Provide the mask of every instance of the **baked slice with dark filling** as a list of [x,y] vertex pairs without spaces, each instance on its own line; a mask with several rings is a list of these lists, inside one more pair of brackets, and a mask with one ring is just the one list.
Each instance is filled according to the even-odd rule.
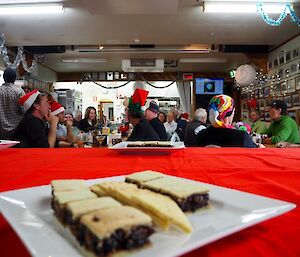
[[66,204],[65,213],[65,221],[66,225],[70,228],[71,231],[77,238],[79,234],[79,229],[80,219],[82,215],[98,210],[108,208],[117,207],[122,205],[119,202],[114,199],[110,197],[99,197],[101,198],[86,199],[79,201],[70,202]]
[[87,214],[83,215],[80,220],[80,228],[79,243],[86,248],[86,250],[93,252],[97,256],[104,256],[117,251],[120,250],[136,249],[148,243],[150,235],[154,232],[151,217],[135,208],[128,206],[118,206],[120,207],[115,207],[103,209]]
[[193,212],[199,209],[208,205],[209,198],[208,189],[197,183],[193,183],[189,182],[177,177],[169,176],[159,173],[161,175],[156,175],[156,171],[151,171],[151,173],[148,171],[143,171],[141,172],[137,172],[126,176],[125,181],[131,183],[137,184],[141,188],[148,189],[152,191],[166,195],[173,199],[184,212]]
[[88,189],[84,189],[86,190],[73,191],[59,192],[53,192],[52,204],[52,208],[54,211],[54,213],[62,224],[66,225],[66,221],[67,217],[66,208],[67,203],[84,200],[87,199],[93,199],[97,198],[97,195],[92,192]]
[[88,187],[83,179],[65,179],[63,180],[52,180],[51,182],[52,192],[56,192],[71,191],[76,191],[81,190],[88,189]]

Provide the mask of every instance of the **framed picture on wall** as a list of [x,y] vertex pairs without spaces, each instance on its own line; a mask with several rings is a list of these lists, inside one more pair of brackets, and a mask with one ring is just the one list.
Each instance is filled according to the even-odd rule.
[[275,87],[275,94],[276,96],[280,96],[282,93],[282,88],[281,84],[277,84]]
[[279,65],[283,65],[284,63],[284,58],[285,60],[284,55],[283,55],[279,57]]
[[288,92],[295,92],[295,79],[290,79],[292,80],[288,80],[287,84]]
[[300,76],[298,76],[297,78],[296,76],[295,83],[295,88],[296,90],[300,90]]
[[299,93],[294,93],[292,96],[292,104],[293,108],[295,106],[300,106],[300,98]]
[[260,99],[259,102],[259,108],[260,110],[264,110],[265,108],[265,100],[264,99]]
[[270,121],[271,120],[270,117],[269,112],[267,111],[264,112],[265,121]]
[[264,97],[269,97],[270,95],[270,87],[268,86],[264,88],[263,91],[263,97],[266,98]]
[[292,56],[293,58],[293,59],[298,57],[299,56],[299,52],[298,49],[294,49],[293,52]]
[[295,63],[293,63],[290,67],[291,74],[295,73],[296,71],[297,73],[297,64]]
[[259,97],[259,89],[255,90],[255,92],[254,97],[257,98]]
[[285,54],[285,62],[289,62],[291,59],[291,52],[289,51],[288,50]]
[[265,101],[264,105],[265,107],[265,111],[268,111],[269,109],[269,107],[270,103],[271,103],[269,98],[266,98]]
[[288,108],[292,107],[292,98],[290,94],[289,96],[285,96],[284,98],[284,102],[285,102]]
[[274,68],[277,67],[278,67],[278,58],[276,58],[275,60],[274,58],[273,64]]

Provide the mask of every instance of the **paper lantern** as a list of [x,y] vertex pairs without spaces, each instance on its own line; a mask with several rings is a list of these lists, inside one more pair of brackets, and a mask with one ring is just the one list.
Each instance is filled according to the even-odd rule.
[[242,65],[236,70],[235,77],[236,82],[241,86],[246,86],[251,84],[255,82],[256,76],[256,72],[254,68],[250,65],[246,64],[244,65]]

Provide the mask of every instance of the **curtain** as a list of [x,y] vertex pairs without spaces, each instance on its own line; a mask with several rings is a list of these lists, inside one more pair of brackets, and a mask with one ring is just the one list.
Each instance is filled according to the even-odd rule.
[[190,114],[191,114],[191,85],[190,81],[177,81],[177,87],[180,98],[181,106],[182,111],[187,113]]

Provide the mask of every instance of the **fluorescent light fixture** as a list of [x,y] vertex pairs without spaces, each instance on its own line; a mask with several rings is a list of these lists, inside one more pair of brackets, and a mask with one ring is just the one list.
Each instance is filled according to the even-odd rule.
[[195,59],[191,58],[181,58],[180,61],[180,63],[226,63],[227,61],[227,59],[223,58],[199,58]]
[[65,10],[62,4],[54,3],[56,4],[32,4],[16,5],[12,4],[8,5],[0,5],[0,15],[20,15],[45,14],[56,14],[63,13]]
[[100,45],[99,47],[99,51],[100,50],[104,49],[104,46]]
[[61,62],[66,63],[105,63],[109,60],[107,59],[98,59],[94,58],[96,59],[90,58],[76,58],[72,59],[74,58],[67,59],[65,58],[61,60],[63,61]]
[[[251,3],[233,2],[205,2],[204,4],[203,11],[207,13],[256,13],[257,11],[255,2]],[[264,2],[263,7],[266,13],[271,14],[278,14],[283,12],[285,7],[285,3],[265,3]]]

